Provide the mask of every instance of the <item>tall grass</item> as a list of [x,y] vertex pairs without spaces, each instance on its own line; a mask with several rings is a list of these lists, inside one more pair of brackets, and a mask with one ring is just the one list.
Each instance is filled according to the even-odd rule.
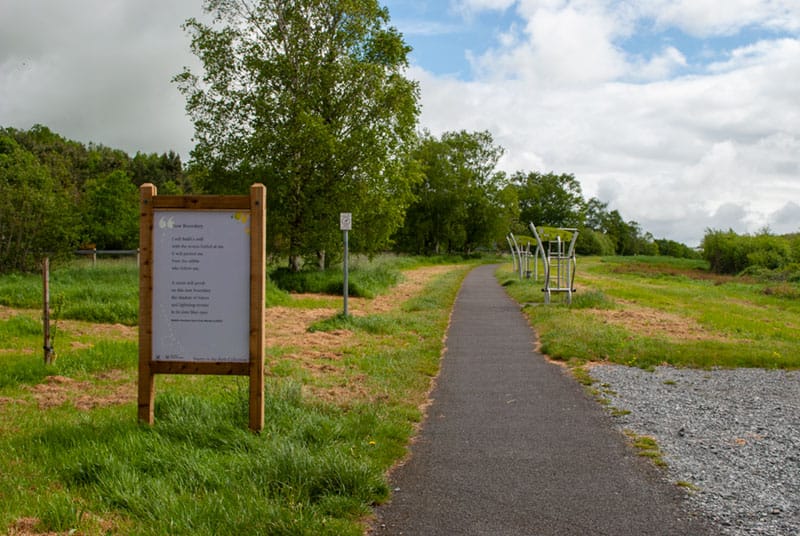
[[[64,318],[109,323],[136,324],[138,313],[138,267],[135,260],[125,259],[121,260],[102,260],[94,268],[84,262],[75,262],[52,268],[50,276],[50,289],[52,303],[59,302],[61,306],[60,316]],[[34,274],[11,274],[0,277],[0,305],[28,309],[42,309],[42,276]]]
[[368,437],[379,437],[382,420],[379,408],[363,406],[347,413],[303,403],[298,384],[272,384],[266,394],[267,426],[260,436],[246,431],[247,393],[233,391],[213,397],[164,395],[158,397],[155,427],[145,430],[115,410],[103,420],[52,423],[36,435],[8,440],[12,452],[26,451],[26,458],[35,463],[44,478],[58,483],[66,493],[31,504],[24,513],[39,519],[42,531],[63,531],[82,527],[77,512],[80,508],[101,517],[120,516],[134,524],[134,534],[361,534],[357,520],[369,512],[370,504],[387,499],[388,489],[383,474],[384,467],[372,458]]
[[[287,291],[302,293],[321,293],[337,295],[343,295],[344,279],[342,269],[329,269],[324,271],[312,270],[297,272],[292,272],[284,268],[279,268],[270,272],[269,277],[278,287]],[[356,297],[373,298],[377,295],[383,293],[401,279],[400,270],[379,265],[377,266],[354,267],[348,270],[348,291],[350,296]]]

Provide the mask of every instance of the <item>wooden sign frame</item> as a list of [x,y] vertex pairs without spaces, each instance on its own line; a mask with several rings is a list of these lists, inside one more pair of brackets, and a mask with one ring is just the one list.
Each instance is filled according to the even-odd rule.
[[[158,196],[156,187],[148,182],[140,187],[140,267],[138,417],[139,421],[152,425],[154,420],[155,374],[249,375],[249,428],[256,432],[261,431],[264,425],[265,279],[266,189],[262,184],[251,185],[249,196]],[[153,330],[154,248],[155,214],[159,211],[236,211],[249,213],[250,254],[249,259],[250,274],[249,289],[249,361],[207,361],[153,359]]]

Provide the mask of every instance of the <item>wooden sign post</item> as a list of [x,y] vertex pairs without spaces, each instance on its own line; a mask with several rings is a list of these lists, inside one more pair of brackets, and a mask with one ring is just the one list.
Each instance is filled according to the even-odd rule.
[[158,196],[155,185],[141,185],[139,354],[138,419],[152,425],[154,421],[155,374],[209,374],[250,376],[249,428],[260,432],[264,424],[264,321],[266,190],[262,184],[253,184],[249,196]]

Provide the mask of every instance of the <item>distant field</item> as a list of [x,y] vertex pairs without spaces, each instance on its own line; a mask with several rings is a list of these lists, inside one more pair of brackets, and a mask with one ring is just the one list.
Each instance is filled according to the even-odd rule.
[[716,275],[709,272],[704,262],[657,257],[612,257],[608,258],[579,258],[576,282],[577,291],[571,306],[543,304],[541,284],[530,280],[519,280],[508,265],[498,270],[498,276],[512,297],[525,305],[524,310],[538,334],[543,352],[555,359],[575,362],[604,361],[646,368],[660,364],[695,367],[741,367],[800,368],[800,287],[792,283],[768,283],[749,278]]

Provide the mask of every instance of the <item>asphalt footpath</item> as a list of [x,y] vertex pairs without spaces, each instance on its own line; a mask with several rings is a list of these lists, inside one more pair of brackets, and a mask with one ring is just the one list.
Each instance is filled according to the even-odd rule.
[[633,450],[602,408],[560,366],[548,362],[535,351],[535,335],[518,307],[493,277],[496,266],[480,266],[467,275],[454,306],[441,369],[424,424],[407,460],[391,474],[392,499],[377,509],[371,534],[416,536],[497,535],[686,536],[712,534],[701,521],[685,511],[685,492],[665,480],[663,472]]

